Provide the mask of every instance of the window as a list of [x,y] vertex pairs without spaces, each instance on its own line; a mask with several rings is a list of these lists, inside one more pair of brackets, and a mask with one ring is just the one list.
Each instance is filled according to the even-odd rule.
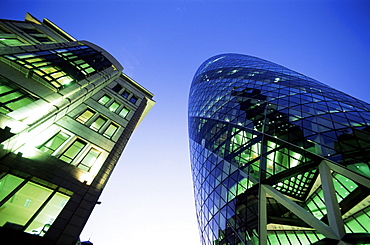
[[128,100],[134,104],[137,102],[138,98],[134,95]]
[[0,47],[3,46],[16,46],[27,45],[27,43],[25,43],[20,40],[16,37],[0,37]]
[[109,110],[113,112],[115,112],[118,108],[120,105],[120,104],[115,101],[109,106]]
[[107,121],[108,120],[100,116],[91,124],[90,128],[96,131],[99,131]]
[[127,98],[128,98],[128,97],[130,94],[130,92],[126,90],[124,91],[123,91],[121,95],[123,96],[121,97]]
[[90,109],[86,109],[81,115],[76,118],[76,120],[84,124],[91,118],[93,117],[95,113],[94,111]]
[[54,41],[49,38],[50,37],[44,36],[42,36],[32,35],[33,37],[34,38],[38,41],[43,43],[48,42],[52,42]]
[[124,118],[127,116],[130,111],[128,108],[125,107],[120,111],[119,115]]
[[51,138],[39,148],[42,151],[46,153],[52,154],[54,152],[65,142],[70,138],[70,135],[67,134],[63,132],[59,132]]
[[37,29],[32,26],[28,26],[30,27],[21,27],[19,28],[28,34],[40,34],[43,32]]
[[91,148],[88,153],[87,153],[83,159],[77,166],[79,168],[86,171],[89,171],[95,162],[98,158],[101,153],[100,151],[94,148]]
[[111,99],[111,97],[107,95],[105,95],[99,99],[98,102],[103,105],[106,105]]
[[0,77],[0,112],[6,114],[25,106],[31,103],[37,99],[37,98],[10,83],[10,81],[5,78],[1,76]]
[[71,163],[81,151],[87,144],[87,143],[79,139],[76,139],[68,148],[59,158],[64,161],[68,163]]
[[[5,55],[3,57],[21,65],[33,72],[58,89],[64,88],[72,83],[72,82],[83,79],[89,76],[94,72],[103,70],[111,66],[113,64],[101,54],[95,50],[86,46],[78,46],[73,47],[28,53]],[[30,34],[41,42],[52,42],[52,40],[44,34]],[[0,38],[0,46],[4,42],[9,38]],[[12,43],[13,42],[18,43],[14,35]],[[53,70],[48,68],[55,68]]]
[[105,136],[109,138],[111,138],[117,130],[118,128],[118,126],[112,123],[110,123],[110,124],[107,128],[103,134]]
[[112,89],[114,91],[118,93],[123,87],[119,84],[115,85]]
[[0,186],[2,186],[2,190],[9,190],[6,195],[10,194],[11,196],[8,200],[4,200],[4,196],[0,196],[0,201],[5,201],[4,205],[5,209],[3,207],[0,211],[0,226],[5,227],[10,226],[19,228],[25,232],[36,235],[43,236],[47,231],[46,227],[50,227],[70,198],[73,193],[69,191],[65,191],[69,194],[64,193],[45,187],[33,182],[7,173],[3,178],[0,178]]

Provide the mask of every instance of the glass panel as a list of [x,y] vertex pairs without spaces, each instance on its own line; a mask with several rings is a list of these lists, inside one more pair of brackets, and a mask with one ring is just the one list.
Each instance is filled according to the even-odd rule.
[[37,216],[33,222],[26,228],[25,232],[41,236],[43,236],[59,214],[70,198],[70,197],[61,193],[56,193],[42,210]]
[[23,98],[18,100],[7,104],[6,106],[12,110],[13,111],[23,107],[33,102],[35,100],[29,97],[25,97]]
[[63,77],[57,79],[57,80],[60,84],[65,85],[66,85],[72,82],[74,80],[69,76],[65,76]]
[[96,70],[94,68],[90,67],[89,68],[84,70],[88,73],[92,73]]
[[0,97],[0,101],[1,103],[5,103],[12,100],[16,99],[22,96],[23,94],[19,92],[15,91],[14,92],[6,94]]
[[57,67],[47,66],[45,67],[43,67],[37,68],[47,74],[54,73],[52,72],[56,72],[59,70],[55,68]]
[[133,96],[128,100],[134,104],[137,102],[138,98],[135,96]]
[[71,163],[84,147],[86,146],[86,142],[85,142],[81,140],[77,139],[63,154],[64,155],[60,156],[60,159],[68,163]]
[[91,148],[84,158],[77,167],[86,171],[89,171],[90,169],[98,158],[101,152],[96,149],[92,148]]
[[24,180],[20,178],[9,174],[5,175],[0,181],[0,201],[2,200],[14,190],[14,189]]
[[130,94],[130,92],[126,90],[124,92],[123,91],[121,95],[123,96],[121,97],[127,98]]
[[2,94],[8,92],[12,90],[11,88],[5,85],[1,85],[0,83],[0,94]]
[[11,84],[11,81],[8,80],[3,77],[0,76],[0,112],[7,114],[8,113],[12,111],[16,110],[29,104],[36,100],[36,98],[24,91],[23,91],[19,88]]
[[110,100],[111,98],[109,96],[105,95],[99,99],[98,102],[103,105],[107,104]]
[[91,128],[96,131],[99,131],[100,129],[107,121],[105,118],[99,116],[92,124],[90,127]]
[[109,106],[109,110],[113,112],[115,112],[120,105],[119,103],[115,102],[114,102]]
[[39,148],[43,152],[51,154],[63,144],[63,143],[71,136],[63,132],[59,132]]
[[84,124],[85,123],[95,114],[95,112],[89,109],[86,109],[80,116],[76,118],[76,120]]
[[125,118],[128,114],[130,111],[128,108],[124,107],[119,114],[121,116]]
[[111,123],[105,131],[103,135],[109,138],[111,138],[114,134],[118,128],[119,127]]
[[1,38],[0,40],[0,44],[7,46],[12,46],[25,45],[25,43],[24,43],[18,39],[16,38]]
[[36,212],[46,200],[52,192],[51,190],[31,182],[29,182],[24,186],[11,198],[4,204],[0,210],[0,226],[21,230],[27,222]]

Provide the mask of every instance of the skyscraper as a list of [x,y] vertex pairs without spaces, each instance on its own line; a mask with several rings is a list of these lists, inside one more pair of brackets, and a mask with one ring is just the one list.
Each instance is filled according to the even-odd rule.
[[229,244],[361,244],[370,243],[370,172],[369,168],[370,156],[370,105],[313,79],[271,62],[251,56],[236,54],[222,54],[209,59],[200,66],[195,75],[190,89],[188,118],[192,171],[197,215],[202,244],[224,245]]
[[40,21],[27,13],[25,21],[0,20],[0,225],[1,243],[10,241],[14,244],[76,244],[79,236],[98,199],[133,131],[154,104],[151,93],[122,72],[123,68],[116,59],[103,49],[89,42],[77,40],[47,19]]

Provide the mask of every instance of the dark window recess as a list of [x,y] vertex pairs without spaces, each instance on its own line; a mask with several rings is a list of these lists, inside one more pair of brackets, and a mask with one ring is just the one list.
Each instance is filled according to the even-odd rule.
[[108,60],[100,53],[98,53],[95,51],[94,55],[89,56],[84,59],[88,64],[96,70],[103,70],[111,66],[113,64]]
[[120,85],[119,84],[115,85],[112,89],[114,91],[118,93],[123,87]]
[[46,37],[35,36],[33,35],[34,38],[40,42],[44,42],[42,43],[47,42],[52,42],[52,40],[50,38]]
[[20,29],[28,34],[41,34],[42,32],[36,29],[32,28],[22,28]]

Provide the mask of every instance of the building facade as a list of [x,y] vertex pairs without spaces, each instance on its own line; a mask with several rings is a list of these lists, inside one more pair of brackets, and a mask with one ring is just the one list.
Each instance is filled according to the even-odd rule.
[[188,114],[191,161],[197,215],[202,245],[281,244],[364,244],[370,243],[370,139],[370,105],[306,76],[271,62],[254,57],[237,54],[224,54],[210,58],[201,65],[195,75],[190,89]]
[[40,21],[27,13],[25,21],[0,20],[0,232],[2,242],[7,241],[11,244],[76,244],[80,234],[113,170],[133,131],[154,104],[151,93],[122,72],[123,68],[116,59],[103,49],[87,41],[78,41],[47,19]]

